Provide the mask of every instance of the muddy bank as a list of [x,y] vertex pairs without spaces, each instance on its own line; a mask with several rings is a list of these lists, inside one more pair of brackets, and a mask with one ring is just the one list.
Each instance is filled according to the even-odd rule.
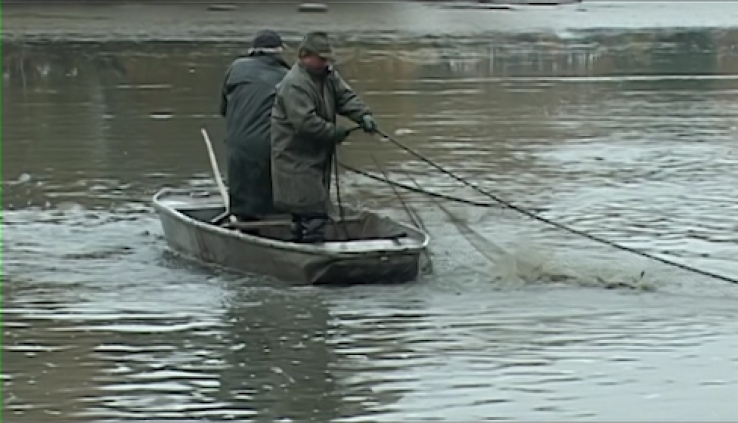
[[[349,33],[357,35],[368,33],[378,36],[387,31],[400,35],[407,28],[411,30],[414,16],[430,9],[424,5],[401,2],[384,3],[380,9],[371,4],[347,3],[329,5],[329,13],[309,14],[298,12],[298,3],[281,3],[275,4],[241,3],[234,5],[233,10],[210,10],[208,3],[170,4],[146,4],[134,3],[83,5],[79,4],[29,5],[6,5],[3,9],[3,39],[50,40],[60,39],[85,41],[114,40],[240,41],[249,39],[250,35],[258,29],[268,27],[280,30],[288,40],[298,40],[305,31],[317,29],[326,30],[336,34]],[[415,27],[416,31],[431,33],[430,28]]]
[[288,41],[297,41],[308,30],[327,30],[341,42],[361,40],[395,43],[411,39],[431,42],[456,41],[472,38],[494,42],[497,36],[507,33],[530,34],[548,33],[560,38],[570,38],[596,30],[624,32],[674,28],[734,28],[738,22],[738,4],[724,2],[719,8],[708,8],[699,2],[680,2],[678,9],[659,2],[612,2],[592,1],[567,6],[549,7],[514,5],[505,10],[474,10],[448,9],[449,2],[383,2],[380,7],[373,3],[331,3],[327,13],[299,13],[296,3],[237,3],[232,10],[209,10],[206,3],[173,4],[105,3],[93,6],[77,4],[3,4],[2,40],[46,41],[51,40],[98,41],[115,40],[146,41],[247,41],[256,30],[267,27],[280,30]]

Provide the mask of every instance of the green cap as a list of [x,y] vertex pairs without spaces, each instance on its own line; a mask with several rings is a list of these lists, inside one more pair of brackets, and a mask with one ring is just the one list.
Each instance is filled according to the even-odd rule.
[[304,50],[317,55],[326,60],[333,62],[335,59],[331,43],[328,34],[324,32],[311,32],[306,34],[301,43],[298,49]]

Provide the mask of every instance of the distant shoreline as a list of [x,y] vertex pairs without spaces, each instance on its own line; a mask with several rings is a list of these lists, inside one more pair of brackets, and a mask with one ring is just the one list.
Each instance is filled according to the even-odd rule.
[[[3,39],[94,41],[116,40],[149,41],[240,41],[262,27],[270,27],[283,33],[286,39],[296,39],[309,30],[327,30],[339,38],[384,39],[388,40],[464,36],[479,33],[479,29],[468,25],[464,15],[479,14],[474,10],[455,10],[453,6],[462,4],[473,6],[476,2],[464,1],[441,2],[399,1],[369,2],[328,2],[328,13],[304,13],[297,11],[301,2],[235,2],[217,1],[170,3],[159,3],[123,0],[117,1],[88,1],[84,3],[67,0],[56,1],[24,0],[23,3],[3,3]],[[483,10],[484,15],[506,12]],[[440,3],[449,3],[449,9]],[[229,7],[211,7],[229,4]]]
[[[74,1],[70,0],[3,2],[3,42],[193,42],[248,42],[255,31],[269,27],[281,32],[287,42],[299,40],[308,30],[326,30],[339,42],[404,43],[435,44],[467,41],[488,42],[514,34],[535,34],[536,38],[575,39],[582,33],[601,32],[610,34],[650,31],[728,30],[738,29],[738,2],[722,2],[717,6],[697,1],[681,1],[678,8],[658,2],[587,0],[580,3],[557,6],[514,6],[499,8],[490,3],[471,9],[476,3],[472,1],[439,1],[329,2],[328,13],[300,13],[297,9],[300,2],[270,2],[231,1],[232,8],[208,8],[215,4],[229,4],[225,1],[211,1],[159,3],[123,0]],[[511,4],[521,0],[493,1]],[[522,0],[539,2],[549,0]]]

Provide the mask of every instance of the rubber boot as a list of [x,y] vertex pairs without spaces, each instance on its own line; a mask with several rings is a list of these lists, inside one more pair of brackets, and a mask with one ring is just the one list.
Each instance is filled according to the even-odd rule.
[[322,218],[312,218],[304,222],[302,234],[302,242],[307,243],[324,243],[325,241],[326,219]]
[[327,219],[322,216],[307,216],[297,215],[293,217],[292,230],[293,242],[304,243],[321,243],[325,242],[325,234]]
[[293,217],[293,218],[291,226],[291,230],[292,242],[298,243],[302,242],[302,237],[303,233],[301,223],[298,217],[294,216]]

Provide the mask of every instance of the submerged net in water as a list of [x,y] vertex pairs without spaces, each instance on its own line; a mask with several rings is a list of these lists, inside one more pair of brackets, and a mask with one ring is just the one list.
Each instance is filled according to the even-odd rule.
[[475,227],[485,228],[483,221],[489,212],[466,208],[462,211],[451,211],[448,206],[437,205],[418,212],[426,221],[431,222],[429,230],[435,241],[431,247],[434,253],[434,258],[443,257],[447,263],[439,269],[466,268],[490,280],[500,287],[514,287],[523,285],[554,283],[607,288],[622,288],[642,290],[654,290],[665,282],[663,274],[654,271],[655,264],[639,257],[621,257],[622,253],[616,252],[617,259],[613,260],[611,254],[593,256],[591,246],[584,251],[558,247],[541,238],[541,234],[526,228],[521,220],[497,219],[493,233],[488,234]]

